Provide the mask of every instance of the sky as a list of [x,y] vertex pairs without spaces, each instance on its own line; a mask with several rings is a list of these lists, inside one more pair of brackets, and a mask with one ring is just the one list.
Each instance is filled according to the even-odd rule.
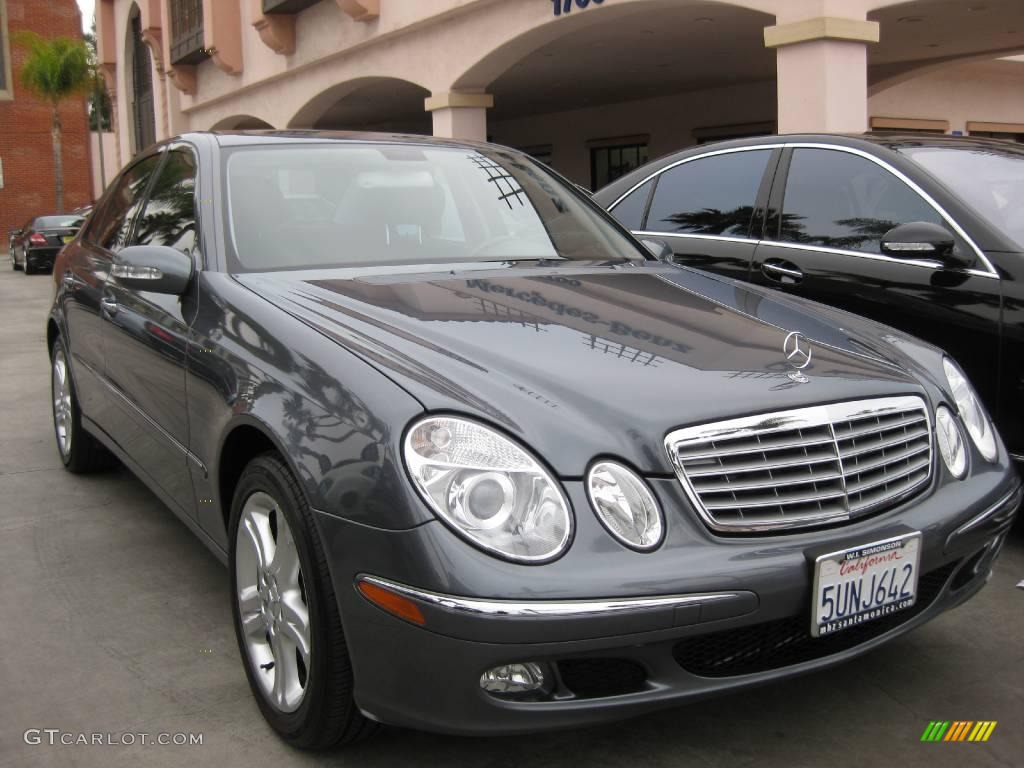
[[79,8],[81,9],[83,31],[88,32],[91,28],[93,15],[94,15],[95,0],[77,0]]

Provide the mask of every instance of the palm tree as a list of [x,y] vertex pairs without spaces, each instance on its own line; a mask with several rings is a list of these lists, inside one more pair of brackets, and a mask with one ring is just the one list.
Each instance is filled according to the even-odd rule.
[[62,129],[59,113],[60,103],[65,99],[80,92],[88,86],[90,72],[88,51],[82,40],[68,37],[44,38],[32,32],[24,31],[15,36],[15,42],[29,50],[20,74],[21,84],[39,98],[50,103],[52,107],[52,136],[55,170],[56,211],[63,212],[64,207],[62,140]]

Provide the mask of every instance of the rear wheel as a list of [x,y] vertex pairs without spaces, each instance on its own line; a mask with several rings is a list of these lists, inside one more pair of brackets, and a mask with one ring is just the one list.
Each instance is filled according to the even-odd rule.
[[13,246],[9,249],[9,253],[12,269],[12,270],[17,271],[21,269],[21,267],[17,261],[14,250]]
[[77,398],[68,363],[67,352],[62,339],[58,337],[54,343],[51,360],[51,396],[53,420],[58,451],[64,465],[70,472],[85,473],[109,469],[118,462],[95,438],[81,427],[81,412],[78,406]]
[[265,719],[283,739],[297,748],[322,749],[356,741],[374,732],[378,726],[361,715],[353,699],[353,675],[326,559],[307,504],[291,472],[276,454],[265,454],[251,461],[243,472],[234,495],[229,532],[232,605],[236,635],[250,685]]
[[34,274],[36,270],[31,264],[29,258],[27,250],[23,252],[23,270],[26,275]]

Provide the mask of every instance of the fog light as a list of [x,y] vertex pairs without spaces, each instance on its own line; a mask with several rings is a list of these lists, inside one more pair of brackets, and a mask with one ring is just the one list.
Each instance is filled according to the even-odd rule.
[[514,663],[495,667],[486,671],[481,677],[480,682],[481,688],[490,693],[499,694],[516,694],[527,693],[540,690],[544,686],[545,677],[542,669],[537,663]]

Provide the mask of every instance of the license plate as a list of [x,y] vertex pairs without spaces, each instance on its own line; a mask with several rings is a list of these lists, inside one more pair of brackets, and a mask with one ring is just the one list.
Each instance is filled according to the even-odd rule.
[[819,556],[815,563],[811,632],[814,637],[829,635],[912,607],[915,603],[920,553],[921,533],[914,533]]
[[62,241],[62,242],[66,244],[70,242],[74,239],[74,235],[65,235],[61,237]]

